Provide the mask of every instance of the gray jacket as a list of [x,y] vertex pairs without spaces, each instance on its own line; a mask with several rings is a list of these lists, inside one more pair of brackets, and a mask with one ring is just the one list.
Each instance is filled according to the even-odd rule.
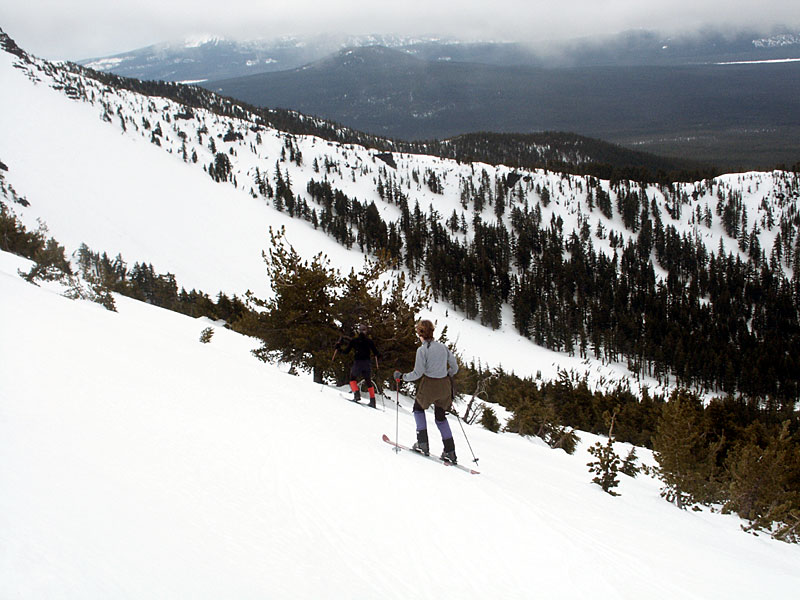
[[439,379],[454,375],[458,372],[458,365],[455,357],[451,351],[442,343],[435,341],[426,341],[417,349],[414,370],[403,375],[403,380],[408,382],[420,379],[423,375],[430,378]]

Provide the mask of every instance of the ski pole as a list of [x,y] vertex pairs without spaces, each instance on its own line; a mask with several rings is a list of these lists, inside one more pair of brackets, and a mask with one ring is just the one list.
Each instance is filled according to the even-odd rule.
[[381,397],[382,407],[382,411],[386,413],[385,400],[385,394],[380,386],[377,382],[378,376],[371,382],[376,392],[376,398],[378,395]]
[[479,459],[475,455],[470,443],[459,415],[454,410],[454,413],[461,427],[464,437],[467,442],[468,446],[473,457],[473,461],[477,466]]
[[395,379],[396,387],[396,424],[395,447],[395,452],[399,453],[399,419],[399,389],[400,379]]
[[[338,348],[336,348],[331,359],[328,364],[329,369],[332,365],[338,352]],[[324,376],[321,384],[320,391],[321,393],[324,388]]]
[[380,393],[383,408],[383,412],[386,412],[385,401],[386,394],[384,392],[379,386],[378,390]]

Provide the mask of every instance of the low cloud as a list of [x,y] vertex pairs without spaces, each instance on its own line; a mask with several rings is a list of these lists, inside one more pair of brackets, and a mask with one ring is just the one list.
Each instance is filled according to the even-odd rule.
[[363,34],[440,35],[468,39],[520,41],[536,46],[562,39],[611,34],[630,29],[645,29],[676,33],[685,33],[703,28],[765,30],[778,26],[800,29],[800,5],[784,0],[730,1],[712,0],[703,2],[679,0],[646,3],[639,0],[565,0],[559,3],[541,0],[498,0],[488,3],[482,0],[438,1],[422,0],[388,3],[360,0],[333,0],[324,4],[314,0],[273,1],[227,0],[223,3],[207,0],[141,0],[110,3],[104,0],[30,0],[12,3],[0,10],[0,26],[23,47],[38,55],[53,59],[77,59],[118,53],[159,42],[177,40],[201,33],[211,33],[235,39],[271,38],[292,34]]

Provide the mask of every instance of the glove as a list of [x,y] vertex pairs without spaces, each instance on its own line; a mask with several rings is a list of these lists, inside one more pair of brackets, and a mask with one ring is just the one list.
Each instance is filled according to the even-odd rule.
[[402,379],[402,374],[400,371],[396,370],[395,372],[394,370],[394,378],[396,381]]

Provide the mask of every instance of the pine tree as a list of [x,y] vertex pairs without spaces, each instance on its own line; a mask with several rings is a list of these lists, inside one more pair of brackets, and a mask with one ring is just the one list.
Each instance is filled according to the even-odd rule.
[[500,423],[494,410],[491,406],[484,405],[482,412],[481,410],[480,424],[486,429],[495,433],[499,432],[500,428]]
[[385,364],[392,365],[401,370],[412,370],[417,346],[419,342],[415,332],[416,316],[430,305],[431,291],[423,279],[412,286],[408,285],[404,274],[400,273],[380,288],[381,303],[375,318],[377,325],[373,328],[375,341],[379,346]]
[[34,252],[33,259],[35,263],[31,268],[29,272],[21,274],[26,281],[33,283],[37,280],[52,281],[61,280],[73,274],[71,266],[65,254],[65,249],[53,238],[49,238],[43,245]]
[[[15,213],[2,202],[0,202],[0,249],[31,259],[44,248],[46,232],[42,230],[34,231],[28,231],[24,225],[18,218]],[[0,185],[4,181],[0,175]]]
[[623,461],[619,471],[628,476],[634,478],[640,473],[640,467],[636,463],[637,458],[636,452],[636,448],[632,447],[629,453]]
[[619,484],[617,473],[620,469],[620,458],[616,453],[613,447],[613,437],[609,437],[605,445],[598,442],[587,451],[596,457],[596,461],[587,463],[587,465],[595,476],[592,481],[600,486],[604,491],[613,496],[620,495],[612,489]]
[[329,350],[340,335],[334,320],[334,307],[340,282],[337,272],[331,267],[327,258],[320,253],[310,260],[303,260],[292,246],[286,241],[284,228],[277,232],[270,229],[270,250],[264,257],[274,296],[266,302],[250,296],[251,301],[257,306],[265,309],[256,327],[255,333],[262,339],[263,345],[253,353],[263,361],[275,359],[312,372],[314,381],[322,383],[323,373],[330,361]]
[[541,202],[545,208],[548,206],[550,202],[550,193],[549,188],[545,187],[541,190],[540,198],[541,196]]
[[206,344],[210,343],[212,339],[215,330],[211,327],[207,327],[202,330],[200,338],[199,338],[201,343]]
[[661,494],[667,501],[675,503],[680,509],[690,507],[709,498],[709,481],[713,473],[716,455],[721,445],[707,446],[701,424],[701,408],[698,398],[683,390],[675,390],[668,402],[663,405],[661,417],[653,441],[654,455],[659,464],[659,473],[664,484]]
[[265,310],[258,317],[248,314],[240,325],[243,330],[262,339],[263,345],[253,353],[263,361],[276,360],[288,363],[293,367],[312,371],[315,382],[322,383],[326,374],[343,376],[330,361],[336,342],[353,331],[358,323],[367,323],[385,361],[394,367],[408,370],[412,369],[417,342],[414,327],[417,314],[429,305],[430,291],[423,281],[412,289],[407,286],[403,274],[390,278],[386,277],[390,262],[387,258],[368,259],[360,272],[351,271],[345,278],[330,265],[328,258],[320,253],[310,261],[303,260],[285,239],[284,228],[277,233],[270,229],[271,247],[264,257],[274,296],[267,301],[248,296],[251,303]]
[[[76,252],[78,265],[83,281],[78,277],[70,277],[70,288],[66,295],[72,299],[82,298],[97,302],[112,312],[116,312],[116,304],[111,291],[126,293],[127,289],[126,280],[127,271],[124,262],[119,254],[113,265],[105,253],[101,256],[93,252],[84,244],[82,244]],[[88,285],[88,290],[84,287],[84,283]]]
[[552,448],[561,448],[569,454],[573,454],[577,446],[578,438],[574,431],[560,422],[552,402],[540,397],[523,399],[519,406],[515,407],[513,416],[506,425],[506,430],[517,433],[524,436],[529,435],[534,435],[541,438]]
[[[726,460],[726,467],[730,476],[729,499],[724,507],[726,511],[733,511],[751,522],[749,529],[771,529],[774,522],[789,524],[800,520],[800,490],[797,485],[800,475],[800,448],[790,430],[790,421],[786,420],[779,431],[769,440],[765,447],[759,444],[756,433],[759,427],[753,425],[748,428],[748,439],[742,440]],[[796,538],[800,536],[800,529],[791,534]]]
[[607,410],[603,415],[609,425],[609,429],[607,441],[603,446],[599,441],[587,451],[598,459],[597,460],[586,464],[590,468],[590,472],[594,473],[593,483],[597,484],[607,493],[613,496],[620,495],[612,489],[619,484],[617,474],[620,469],[620,458],[613,448],[614,438],[613,431],[618,411],[618,407],[611,415]]

